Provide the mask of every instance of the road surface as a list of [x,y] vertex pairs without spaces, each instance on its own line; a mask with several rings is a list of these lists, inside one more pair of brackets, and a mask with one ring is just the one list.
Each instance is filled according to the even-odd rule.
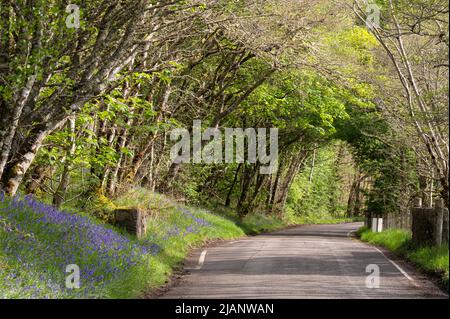
[[[164,294],[159,298],[219,298],[223,299],[234,298],[299,298],[303,299],[316,298],[440,298],[449,297],[429,281],[403,262],[393,259],[389,254],[349,236],[351,232],[359,228],[361,223],[334,225],[314,225],[302,226],[277,232],[224,243],[216,246],[195,251],[186,262],[187,273]],[[366,280],[378,268],[380,272],[378,289],[376,280]],[[369,265],[370,272],[365,271]]]

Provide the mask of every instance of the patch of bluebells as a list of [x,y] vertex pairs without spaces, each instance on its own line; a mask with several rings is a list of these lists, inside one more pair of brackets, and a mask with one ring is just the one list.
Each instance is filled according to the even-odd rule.
[[194,234],[199,233],[202,227],[207,227],[212,225],[203,219],[196,216],[188,210],[182,207],[178,207],[178,210],[186,217],[195,223],[188,225],[183,231],[177,224],[170,227],[163,238],[164,241],[166,241],[172,237],[184,237],[190,234]]
[[[4,254],[12,258],[21,265],[21,268],[40,277],[51,297],[57,296],[64,293],[80,297],[88,297],[94,295],[96,289],[104,287],[107,282],[115,279],[130,268],[139,264],[146,256],[159,254],[161,248],[157,244],[147,241],[137,243],[111,229],[96,223],[88,217],[60,210],[35,200],[32,196],[26,196],[22,199],[16,196],[5,202],[4,193],[0,193],[0,202],[4,204],[0,206],[0,216],[4,230],[9,234],[0,245]],[[65,269],[68,264],[75,264],[80,267],[81,283],[82,289],[67,291],[64,286],[66,273]],[[25,285],[21,284],[21,278],[14,275],[6,275],[6,280],[10,281],[9,285],[21,285],[23,290],[27,295],[40,296],[41,289],[35,285]]]
[[186,209],[182,207],[179,207],[179,208],[182,213],[190,218],[195,221],[198,225],[206,227],[211,226],[210,223],[209,223],[203,219],[196,216],[193,213]]

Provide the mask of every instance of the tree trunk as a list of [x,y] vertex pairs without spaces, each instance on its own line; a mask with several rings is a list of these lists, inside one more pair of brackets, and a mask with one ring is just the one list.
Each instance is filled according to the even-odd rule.
[[61,180],[53,198],[53,204],[59,208],[63,203],[65,198],[65,194],[68,188],[70,181],[70,174],[72,167],[73,156],[74,156],[76,150],[75,135],[75,119],[70,117],[68,124],[71,136],[70,137],[70,144],[68,147],[67,153],[64,161],[64,165],[63,172],[61,176]]
[[[146,157],[145,157],[149,150],[154,147],[154,144],[158,137],[159,133],[157,130],[152,135],[148,142],[136,156],[133,160],[133,165],[132,163],[131,171],[128,176],[129,179],[132,180],[134,179],[143,163]],[[170,85],[169,85],[164,88],[164,92],[161,99],[160,105],[160,109],[156,118],[155,123],[157,124],[163,120],[169,104],[169,99],[172,93],[172,89]]]
[[252,210],[254,208],[254,204],[258,194],[260,191],[266,180],[267,176],[268,175],[262,174],[258,174],[257,176],[256,183],[253,193],[250,199],[248,204],[249,210]]
[[352,183],[349,195],[347,204],[347,208],[346,213],[349,218],[353,217],[354,215],[355,198],[357,183],[357,178],[356,175]]
[[232,183],[227,194],[226,200],[225,202],[225,206],[229,207],[231,202],[231,196],[234,188],[237,181],[238,176],[242,166],[242,164],[241,162],[238,166],[238,167],[236,170],[234,178]]
[[[134,117],[130,116],[127,121],[126,127],[124,128],[122,133],[119,138],[120,142],[116,145],[116,150],[120,155],[116,165],[113,170],[110,177],[108,187],[108,195],[113,196],[116,190],[118,179],[120,169],[121,169],[126,158],[122,151],[122,150],[127,144],[129,137],[129,132],[127,128],[132,126],[133,122],[133,118]],[[130,113],[133,114],[133,112]]]
[[[158,187],[157,181],[159,180],[160,176],[160,170],[163,157],[164,156],[158,156],[152,172],[151,189],[153,192],[156,191],[157,185]],[[166,149],[167,142],[166,137],[167,136],[164,136],[163,141],[160,152],[162,155]]]
[[241,219],[245,217],[248,213],[249,206],[247,202],[247,196],[249,188],[250,188],[251,182],[259,168],[259,164],[255,164],[257,165],[254,165],[253,170],[250,168],[244,168],[243,179],[242,187],[241,189],[241,193],[237,204],[237,208],[238,214]]
[[285,177],[284,178],[278,196],[275,200],[275,204],[277,207],[278,212],[282,212],[285,206],[290,188],[294,179],[299,171],[304,161],[305,157],[304,151],[302,150],[292,159]]
[[45,179],[51,177],[51,176],[53,172],[53,168],[52,166],[48,166],[38,165],[33,171],[30,177],[27,181],[26,188],[26,193],[29,194],[35,194],[38,189],[42,187],[41,186],[45,181]]
[[314,149],[313,154],[311,166],[310,171],[309,179],[309,183],[312,183],[314,174],[315,163],[316,157],[316,149]]
[[352,217],[357,216],[360,214],[361,210],[361,205],[362,201],[361,194],[360,188],[361,190],[362,175],[361,173],[358,169],[354,177],[349,195],[347,206],[347,210],[346,213],[348,217]]
[[18,99],[16,104],[14,105],[12,115],[10,119],[10,123],[6,118],[6,125],[7,129],[1,133],[3,135],[1,145],[2,146],[0,156],[0,178],[1,180],[10,155],[14,138],[19,125],[19,121],[24,107],[26,103],[31,90],[37,76],[33,76],[28,79],[26,86],[23,89]]
[[441,193],[442,199],[443,197],[445,207],[449,208],[449,182],[447,178],[441,178],[441,184],[442,188]]
[[270,195],[269,203],[272,209],[274,208],[275,199],[276,199],[278,191],[278,186],[281,178],[282,168],[280,163],[276,176],[276,177],[271,190]]
[[24,177],[36,155],[44,140],[53,130],[63,125],[67,118],[62,119],[64,120],[38,125],[29,132],[27,139],[23,142],[16,154],[20,154],[17,159],[13,160],[6,168],[2,177],[2,182],[5,192],[10,196],[14,196],[16,193]]

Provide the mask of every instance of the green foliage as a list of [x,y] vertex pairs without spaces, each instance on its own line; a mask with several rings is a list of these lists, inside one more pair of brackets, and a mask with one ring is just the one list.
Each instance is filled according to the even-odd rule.
[[414,171],[416,160],[414,153],[406,146],[396,141],[394,133],[380,113],[373,109],[366,110],[350,104],[347,108],[350,118],[337,123],[338,130],[336,136],[350,144],[355,162],[364,173],[372,178],[372,186],[366,195],[368,211],[379,215],[399,212],[407,206],[410,195],[413,191],[417,178]]
[[343,119],[347,118],[346,112],[341,89],[331,83],[314,72],[301,72],[292,71],[278,73],[271,80],[264,84],[255,91],[247,102],[247,106],[245,111],[249,116],[258,117],[262,116],[269,120],[276,127],[290,131],[299,131],[307,134],[311,139],[318,138],[326,138],[335,132],[334,123],[336,119]]
[[342,176],[346,174],[351,174],[352,169],[342,165],[337,166],[338,160],[343,160],[338,158],[338,144],[332,144],[325,148],[319,149],[315,160],[313,172],[311,172],[311,167],[313,158],[310,156],[302,172],[296,177],[290,190],[287,205],[287,209],[292,214],[307,220],[332,220],[335,218],[342,217],[345,213],[346,209],[348,194],[344,193],[345,189]]
[[443,285],[448,289],[449,279],[449,249],[448,244],[440,247],[423,247],[416,250],[408,254],[408,258],[413,262],[418,265],[424,270],[430,273],[434,273],[441,277]]
[[354,57],[356,63],[368,67],[372,67],[374,60],[373,54],[371,50],[379,44],[371,33],[364,27],[355,26],[351,28],[343,31],[336,36],[334,33],[328,40],[330,42],[331,46],[337,53],[340,57]]
[[374,233],[369,230],[366,230],[360,233],[361,239],[370,243],[379,245],[385,247],[394,252],[401,254],[405,254],[410,249],[411,245],[411,233],[403,230],[394,229],[392,230],[388,230],[378,233]]

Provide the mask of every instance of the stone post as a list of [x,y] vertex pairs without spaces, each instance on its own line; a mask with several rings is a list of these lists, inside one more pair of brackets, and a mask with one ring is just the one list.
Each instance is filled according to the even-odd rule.
[[439,246],[448,241],[448,209],[444,207],[444,203],[443,199],[439,198],[435,200],[434,207],[422,207],[422,201],[417,198],[414,201],[414,206],[411,210],[412,220],[412,238],[414,243],[421,246]]
[[434,241],[435,245],[440,246],[442,245],[443,227],[444,204],[443,198],[439,198],[435,200],[434,211]]
[[442,220],[441,239],[441,244],[448,244],[449,240],[449,209],[444,206],[444,200],[441,198],[437,200],[435,204],[435,208],[440,210],[442,215]]
[[140,208],[132,208],[128,209],[118,209],[114,211],[114,224],[120,227],[122,227],[128,232],[135,235],[139,238],[141,238],[145,236],[147,228],[146,226],[147,222],[147,212]]
[[418,198],[414,198],[414,208],[421,208],[422,206],[422,198],[416,197]]
[[372,232],[382,232],[383,230],[383,218],[375,217],[377,218],[372,218],[372,227],[371,225]]
[[431,221],[434,210],[433,208],[422,208],[422,198],[414,198],[414,206],[411,210],[412,220],[412,238],[413,242],[417,245],[430,245],[434,244],[434,236],[433,236],[435,224]]

